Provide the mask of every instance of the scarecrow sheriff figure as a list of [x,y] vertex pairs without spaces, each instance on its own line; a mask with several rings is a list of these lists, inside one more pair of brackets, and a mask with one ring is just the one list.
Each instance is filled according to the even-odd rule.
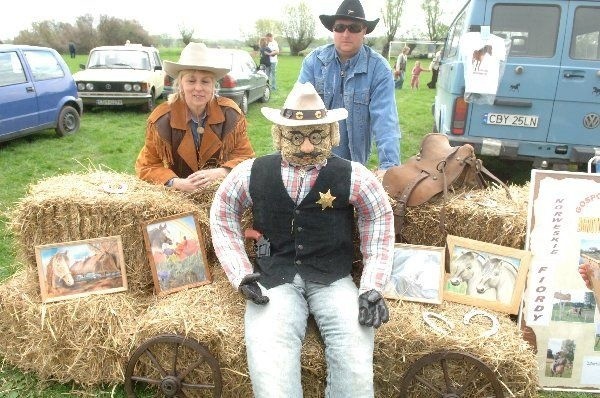
[[[358,163],[344,160],[332,154],[332,147],[339,143],[338,121],[348,117],[345,109],[326,110],[323,102],[312,85],[297,83],[287,98],[282,110],[262,108],[263,115],[273,123],[272,134],[275,147],[279,152],[242,162],[225,179],[215,195],[210,214],[211,233],[216,254],[232,285],[247,299],[245,317],[245,338],[248,365],[255,397],[302,398],[301,373],[301,351],[309,314],[313,315],[324,342],[327,367],[326,397],[373,397],[373,366],[374,330],[390,318],[382,293],[391,271],[394,240],[392,210],[384,189],[374,174]],[[258,241],[256,267],[250,262],[244,248],[244,237],[240,223],[243,211],[250,206],[253,213],[253,231]],[[351,278],[353,254],[352,224],[356,212],[364,266],[359,289]]]

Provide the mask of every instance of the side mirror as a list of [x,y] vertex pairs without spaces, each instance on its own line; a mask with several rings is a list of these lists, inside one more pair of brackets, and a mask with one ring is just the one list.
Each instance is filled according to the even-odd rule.
[[83,70],[85,69],[85,64],[79,64],[79,68]]

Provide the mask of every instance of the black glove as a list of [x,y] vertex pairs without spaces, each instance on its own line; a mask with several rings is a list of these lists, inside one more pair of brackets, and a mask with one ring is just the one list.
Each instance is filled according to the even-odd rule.
[[239,286],[239,291],[246,299],[251,300],[256,304],[263,305],[269,302],[269,297],[263,295],[259,286],[257,282],[260,278],[260,273],[253,273],[245,276],[242,280]]
[[389,312],[384,299],[380,293],[373,289],[360,295],[358,299],[359,301],[359,313],[358,320],[361,325],[370,326],[377,328],[383,323],[386,323],[389,319]]

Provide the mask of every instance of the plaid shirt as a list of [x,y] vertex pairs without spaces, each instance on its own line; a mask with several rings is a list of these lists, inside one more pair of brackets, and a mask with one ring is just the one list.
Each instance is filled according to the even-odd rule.
[[[349,203],[354,206],[358,219],[358,228],[360,236],[360,245],[364,266],[359,289],[359,294],[372,289],[382,292],[388,280],[392,267],[394,241],[393,214],[386,193],[374,174],[358,163],[352,162],[352,168]],[[210,210],[210,224],[213,244],[217,256],[232,285],[237,289],[244,276],[253,272],[253,266],[249,260],[244,245],[244,236],[241,227],[241,218],[244,210],[253,205],[249,192],[249,185],[251,170],[254,159],[249,159],[241,163],[230,172],[217,191]],[[320,170],[325,164],[308,168],[297,167],[283,161],[281,167],[283,183],[294,203],[300,203],[313,186]]]

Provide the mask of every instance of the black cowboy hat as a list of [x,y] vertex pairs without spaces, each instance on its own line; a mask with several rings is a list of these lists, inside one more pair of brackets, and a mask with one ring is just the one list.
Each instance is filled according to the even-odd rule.
[[372,32],[380,19],[378,18],[372,21],[365,20],[365,14],[362,6],[359,0],[344,0],[339,7],[335,15],[319,15],[319,18],[324,26],[331,32],[334,24],[337,19],[349,19],[363,22],[367,27],[366,33],[368,34]]

